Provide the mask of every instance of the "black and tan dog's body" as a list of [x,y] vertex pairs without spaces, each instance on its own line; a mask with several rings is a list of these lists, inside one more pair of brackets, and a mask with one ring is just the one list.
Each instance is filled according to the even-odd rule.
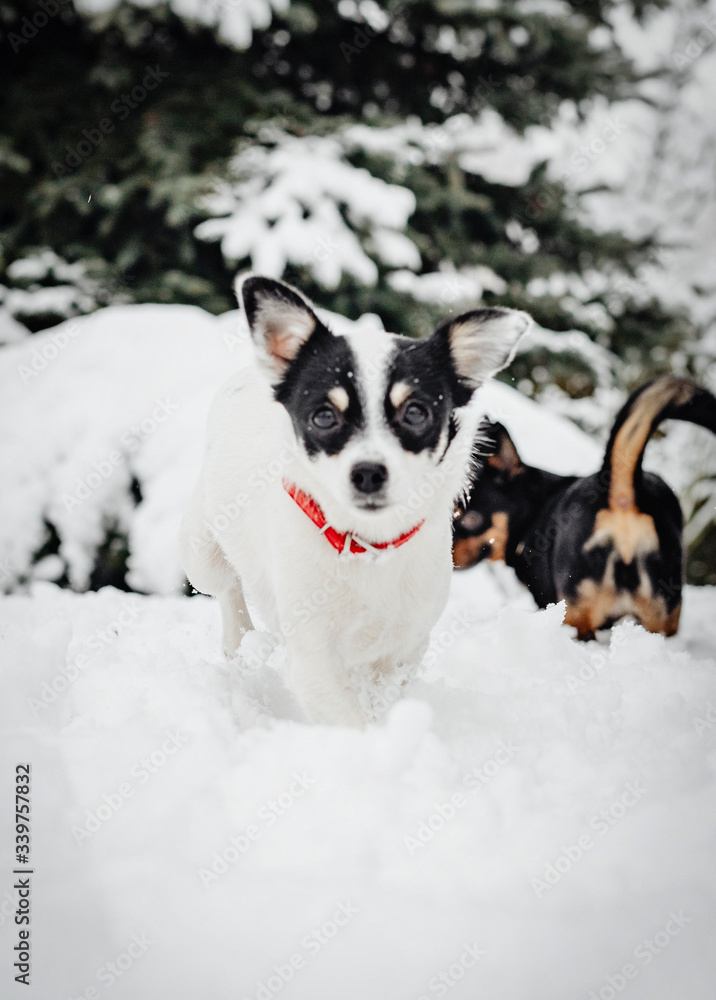
[[627,614],[637,619],[647,630],[673,636],[678,629],[683,579],[682,512],[676,496],[660,477],[642,470],[642,457],[649,438],[662,419],[674,418],[696,423],[716,433],[716,397],[692,381],[674,376],[662,376],[636,390],[616,417],[600,472],[584,478],[560,476],[523,464],[504,426],[486,422],[481,427],[482,439],[475,452],[483,464],[467,504],[455,514],[453,557],[455,568],[466,568],[483,559],[502,560],[514,568],[541,608],[563,599],[567,604],[566,623],[576,627],[579,639],[589,639]]

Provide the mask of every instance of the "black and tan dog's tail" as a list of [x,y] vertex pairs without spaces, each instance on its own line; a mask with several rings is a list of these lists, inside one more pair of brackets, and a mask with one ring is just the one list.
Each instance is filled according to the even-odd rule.
[[706,389],[689,379],[665,374],[645,384],[634,392],[617,415],[606,450],[603,468],[603,481],[609,486],[609,509],[614,510],[627,510],[636,508],[636,497],[642,472],[642,457],[648,441],[659,424],[665,419],[677,419],[701,425],[716,434],[716,398]]

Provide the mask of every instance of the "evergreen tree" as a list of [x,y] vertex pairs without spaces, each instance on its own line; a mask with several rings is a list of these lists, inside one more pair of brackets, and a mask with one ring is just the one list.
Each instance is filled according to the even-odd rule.
[[[388,329],[422,335],[442,316],[476,301],[526,308],[544,329],[569,335],[560,341],[545,335],[510,371],[523,391],[538,396],[545,385],[556,386],[567,400],[581,400],[616,380],[624,390],[671,366],[677,349],[685,371],[696,334],[685,311],[633,293],[633,276],[659,252],[654,240],[592,225],[581,209],[585,194],[569,171],[554,175],[543,141],[565,123],[565,108],[576,128],[595,104],[645,97],[644,80],[620,47],[610,23],[617,7],[639,21],[660,3],[596,0],[571,3],[568,17],[557,7],[439,0],[346,0],[198,1],[194,20],[183,5],[115,3],[98,15],[80,0],[0,0],[0,315],[7,337],[18,336],[17,320],[32,331],[111,302],[184,302],[219,313],[234,306],[230,283],[237,269],[255,266],[297,283],[321,305],[352,317],[377,311]],[[588,410],[571,412],[589,426]]]
[[[226,172],[235,149],[275,148],[279,137],[341,136],[345,162],[412,191],[416,201],[405,230],[418,252],[410,267],[419,275],[474,269],[497,275],[490,288],[475,280],[486,301],[524,306],[549,330],[570,330],[578,324],[563,295],[532,294],[530,284],[554,273],[579,275],[594,269],[631,273],[651,250],[616,233],[598,233],[579,222],[571,194],[536,159],[518,181],[501,182],[500,170],[466,166],[460,152],[462,121],[474,142],[513,140],[536,126],[551,126],[566,99],[580,112],[596,95],[611,100],[635,94],[639,79],[607,28],[608,2],[576,3],[571,17],[546,11],[523,12],[510,3],[486,7],[470,2],[301,2],[276,11],[268,27],[240,32],[245,50],[226,42],[226,14],[239,13],[243,0],[204,5],[209,26],[178,18],[167,4],[137,7],[123,3],[94,18],[59,0],[46,0],[45,7],[6,0],[0,8],[3,30],[1,139],[2,161],[0,281],[13,288],[29,282],[11,271],[14,262],[47,247],[68,264],[81,263],[92,289],[53,314],[51,297],[20,300],[15,316],[37,330],[68,313],[110,301],[192,302],[217,313],[231,306],[230,280],[235,268],[251,265],[249,256],[226,262],[216,245],[197,236],[195,227],[216,208],[216,200],[202,198]],[[335,205],[375,266],[362,275],[345,271],[337,282],[321,281],[320,268],[288,257],[284,272],[323,305],[353,315],[377,310],[388,327],[422,334],[446,305],[460,304],[448,281],[435,302],[395,272],[395,242],[375,240],[368,221],[346,214],[347,192],[332,191]],[[640,352],[633,380],[660,366],[643,346],[672,345],[689,327],[659,308],[630,309],[628,302],[618,330],[601,342],[621,355],[632,345]],[[559,383],[572,395],[586,395],[594,386],[582,361],[563,355],[554,370]],[[396,133],[392,149],[345,135],[355,121]],[[602,331],[582,315],[578,325],[596,339]],[[34,283],[62,283],[51,269]],[[529,358],[520,373],[529,376]]]

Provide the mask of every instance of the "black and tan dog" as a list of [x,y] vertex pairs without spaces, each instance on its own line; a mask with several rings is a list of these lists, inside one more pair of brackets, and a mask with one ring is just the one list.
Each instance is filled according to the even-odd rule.
[[657,378],[635,391],[616,417],[600,472],[583,478],[556,475],[524,464],[503,425],[484,421],[475,457],[482,466],[467,504],[454,515],[453,560],[456,568],[468,568],[483,559],[504,560],[531,591],[540,608],[563,599],[567,603],[566,623],[576,627],[579,639],[591,639],[597,629],[609,627],[626,614],[634,616],[648,631],[674,635],[678,629],[683,579],[682,512],[676,496],[660,477],[642,470],[642,457],[649,438],[662,420],[674,418],[698,424],[716,433],[716,397],[688,379],[668,375]]

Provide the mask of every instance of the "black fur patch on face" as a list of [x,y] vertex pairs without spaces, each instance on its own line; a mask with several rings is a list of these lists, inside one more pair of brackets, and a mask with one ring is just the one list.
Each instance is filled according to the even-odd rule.
[[309,456],[315,456],[322,452],[331,456],[339,453],[353,434],[364,426],[364,417],[356,386],[358,368],[346,337],[332,335],[324,326],[318,326],[316,330],[300,349],[284,378],[275,389],[275,397],[285,407],[291,418],[297,437],[302,441]]
[[397,351],[388,370],[384,408],[387,422],[405,450],[414,453],[435,449],[449,422],[454,408],[465,404],[473,393],[462,390],[454,370],[447,344],[435,336],[418,342],[402,337],[397,337]]

